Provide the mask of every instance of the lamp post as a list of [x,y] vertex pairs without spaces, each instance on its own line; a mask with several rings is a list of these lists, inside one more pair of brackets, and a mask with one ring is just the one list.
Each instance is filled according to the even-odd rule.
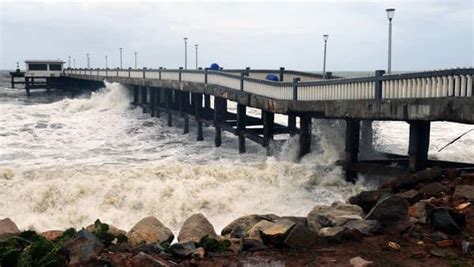
[[195,44],[195,61],[196,69],[198,69],[198,44]]
[[76,68],[75,59],[74,57],[73,60],[73,67]]
[[388,58],[387,73],[390,74],[391,72],[391,63],[392,37],[392,20],[394,16],[395,9],[393,8],[388,8],[390,9],[386,9],[387,15],[387,17],[389,21],[388,41]]
[[122,62],[122,54],[123,48],[120,48],[120,69],[124,68],[123,67]]
[[108,57],[109,56],[105,55],[105,67],[107,70],[108,66]]
[[184,39],[185,49],[185,71],[187,68],[187,44],[188,38],[186,37],[182,38]]
[[134,52],[135,67],[136,70],[137,68],[137,52]]
[[90,57],[89,53],[86,54],[87,58],[87,67],[89,70],[90,66]]
[[323,78],[327,77],[326,76],[326,60],[327,46],[327,42],[329,35],[325,34],[323,35],[324,45],[324,49],[323,66]]
[[68,68],[71,68],[71,56],[68,56]]

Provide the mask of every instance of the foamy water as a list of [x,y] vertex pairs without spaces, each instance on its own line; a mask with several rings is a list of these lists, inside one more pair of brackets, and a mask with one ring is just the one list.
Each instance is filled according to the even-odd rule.
[[[341,201],[369,186],[362,178],[355,186],[344,181],[341,168],[334,165],[343,153],[344,124],[320,120],[313,122],[314,133],[313,152],[296,162],[298,138],[291,138],[271,157],[267,157],[265,149],[247,139],[247,153],[242,155],[238,153],[236,136],[223,132],[223,145],[216,149],[213,143],[214,131],[212,127],[204,128],[205,142],[196,142],[196,129],[192,120],[190,134],[182,135],[182,119],[176,119],[176,127],[167,127],[164,119],[152,118],[138,109],[131,109],[128,104],[131,100],[128,90],[118,83],[107,83],[106,88],[90,96],[77,99],[34,97],[26,99],[23,91],[0,88],[0,217],[10,217],[22,228],[34,228],[38,230],[61,229],[71,226],[80,227],[90,224],[97,218],[127,230],[142,217],[152,215],[158,218],[176,233],[185,219],[194,213],[203,212],[218,231],[236,217],[252,213],[274,213],[278,215],[305,216],[314,205]],[[406,147],[404,123],[378,124],[378,147],[398,152]],[[472,162],[474,136],[467,136],[441,153],[430,152],[431,156]],[[436,149],[470,126],[452,124],[434,124],[432,148]],[[276,116],[277,122],[286,123],[286,116]],[[249,109],[250,114],[258,115],[257,111]],[[231,110],[235,105],[229,104]]]

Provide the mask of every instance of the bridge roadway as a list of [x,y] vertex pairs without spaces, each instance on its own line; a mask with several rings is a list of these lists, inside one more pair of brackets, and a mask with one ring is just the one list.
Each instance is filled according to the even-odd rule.
[[[365,166],[359,159],[359,148],[363,150],[371,150],[371,121],[376,120],[407,121],[410,125],[408,157],[395,159],[401,170],[417,171],[438,163],[427,159],[431,121],[447,121],[474,124],[473,69],[467,68],[387,75],[382,71],[376,71],[374,76],[357,78],[333,78],[309,73],[290,71],[281,68],[277,70],[223,70],[219,71],[203,70],[189,70],[145,69],[66,69],[62,83],[69,88],[81,88],[100,87],[103,81],[116,82],[129,86],[133,91],[134,99],[133,104],[142,106],[145,112],[150,112],[152,116],[159,116],[163,112],[167,115],[168,125],[172,126],[173,114],[184,118],[184,134],[189,131],[189,115],[194,115],[198,128],[197,140],[203,140],[202,124],[214,125],[216,131],[215,138],[215,146],[221,146],[221,130],[227,130],[239,136],[239,152],[245,152],[245,137],[268,147],[275,134],[299,134],[301,157],[309,152],[311,145],[311,118],[328,119],[342,119],[346,121],[346,156],[343,163],[347,180],[354,181],[357,176],[357,171],[363,171]],[[274,122],[274,113],[288,115],[288,125],[279,125]],[[246,107],[261,109],[262,116],[258,118],[247,116]],[[237,102],[237,114],[231,113],[227,108],[227,100]],[[280,81],[263,80],[270,73],[279,76]],[[453,163],[444,166],[471,166]],[[390,164],[395,162],[391,159],[384,163]],[[297,124],[296,117],[299,117],[299,128]]]

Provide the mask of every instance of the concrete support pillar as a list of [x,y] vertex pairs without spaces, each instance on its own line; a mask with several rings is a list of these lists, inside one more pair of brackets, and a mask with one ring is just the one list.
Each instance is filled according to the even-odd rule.
[[345,154],[345,171],[346,181],[353,182],[357,181],[357,173],[354,169],[354,164],[358,163],[359,144],[360,134],[360,120],[354,119],[347,119],[346,121]]
[[296,133],[296,115],[290,114],[288,116],[288,128],[290,136],[294,136]]
[[172,126],[172,113],[171,113],[173,93],[172,89],[165,89],[166,95],[165,100],[167,115],[167,124],[168,126]]
[[305,113],[300,115],[300,155],[299,153],[300,158],[307,154],[311,151],[311,139],[312,123],[311,116]]
[[50,84],[51,80],[50,78],[46,78],[46,88],[47,94],[50,94],[51,90]]
[[148,88],[143,86],[139,88],[141,88],[141,100],[143,113],[146,113],[147,111],[146,103],[147,104],[148,104],[147,93]]
[[179,93],[178,91],[179,100],[180,106],[179,104],[180,112],[181,115],[184,119],[183,135],[189,133],[189,117],[187,111],[188,102],[186,98],[187,96],[184,91],[180,91]]
[[269,111],[262,110],[262,115],[264,130],[264,137],[265,145],[263,146],[267,147],[270,143],[271,140],[273,140],[274,126],[274,113]]
[[25,77],[25,88],[27,96],[30,96],[30,79],[27,77]]
[[150,92],[150,113],[152,117],[155,117],[156,115],[156,89],[152,87],[149,88]]
[[156,108],[155,113],[156,117],[160,117],[161,100],[162,99],[161,96],[162,91],[161,88],[155,88],[155,106]]
[[246,110],[246,106],[241,104],[237,104],[237,131],[239,147],[239,153],[245,153],[246,151],[245,137],[247,120]]
[[198,93],[192,93],[195,110],[195,117],[197,124],[198,127],[197,132],[197,141],[201,141],[204,140],[203,135],[203,130],[201,118],[202,110],[202,94]]
[[364,152],[369,152],[373,151],[373,121],[371,120],[362,120],[361,123],[361,140],[360,146],[361,144],[361,150]]
[[409,152],[408,150],[409,158],[409,171],[414,172],[425,169],[428,158],[428,151],[430,139],[430,121],[410,121],[409,146]]
[[224,99],[220,97],[215,97],[214,106],[214,117],[215,137],[215,145],[216,147],[220,147],[222,143],[221,134],[222,130],[221,128],[221,124],[223,121],[225,117],[227,110],[227,104],[226,99]]

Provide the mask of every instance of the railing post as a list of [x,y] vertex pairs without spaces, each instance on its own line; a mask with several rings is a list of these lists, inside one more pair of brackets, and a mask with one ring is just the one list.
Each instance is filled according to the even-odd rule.
[[209,68],[205,68],[205,84],[209,83],[208,82],[208,72]]
[[285,69],[284,67],[280,67],[279,80],[279,81],[283,82],[281,81],[284,81],[284,73]]
[[326,74],[324,78],[325,79],[332,79],[332,72],[326,72]]
[[146,72],[147,68],[145,67],[143,67],[143,79],[147,78],[146,77]]
[[181,82],[182,78],[182,73],[183,67],[179,67],[179,82]]
[[116,76],[119,77],[119,68],[117,66],[116,72]]
[[250,76],[250,67],[246,67],[245,72],[246,70],[246,76]]
[[108,68],[105,68],[106,76],[107,78],[108,76]]
[[159,70],[159,80],[163,79],[160,77],[162,77],[161,73],[162,75],[162,71],[163,67],[159,67],[158,72]]
[[129,67],[128,70],[128,77],[131,78],[131,67]]
[[383,70],[376,70],[375,73],[375,99],[381,99],[382,97],[382,80],[380,79],[383,75],[386,72]]
[[297,100],[298,98],[298,83],[300,80],[300,78],[298,77],[294,78],[293,79],[293,100]]

